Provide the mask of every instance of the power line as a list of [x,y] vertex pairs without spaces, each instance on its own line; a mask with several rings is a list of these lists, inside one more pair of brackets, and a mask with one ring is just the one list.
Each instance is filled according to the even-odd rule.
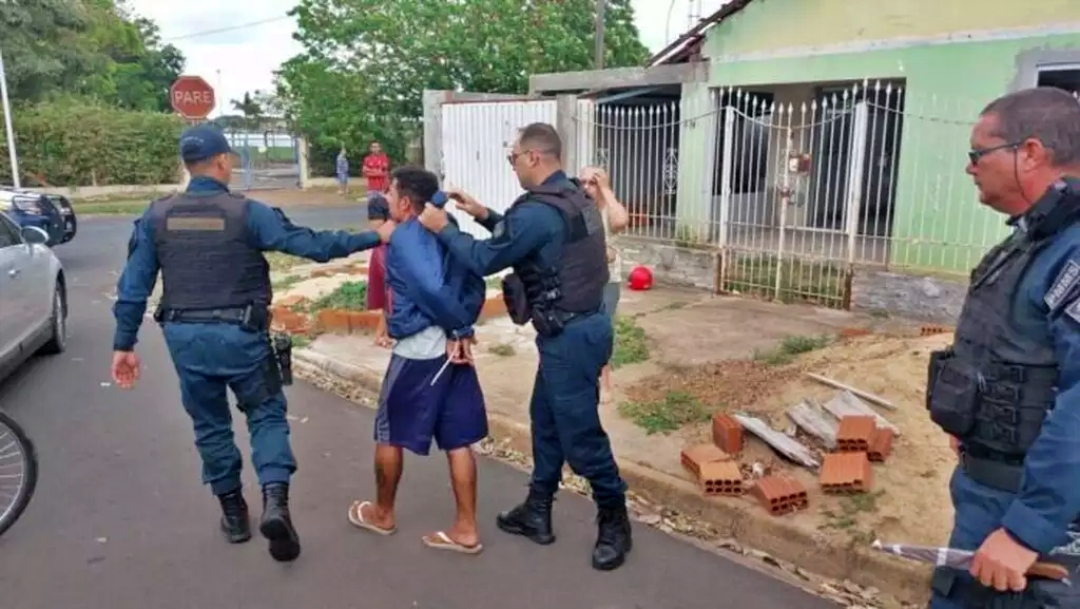
[[177,36],[162,38],[162,42],[169,42],[186,39],[223,33],[260,26],[285,20],[292,18],[287,15],[281,15],[264,19],[215,29],[192,32]]

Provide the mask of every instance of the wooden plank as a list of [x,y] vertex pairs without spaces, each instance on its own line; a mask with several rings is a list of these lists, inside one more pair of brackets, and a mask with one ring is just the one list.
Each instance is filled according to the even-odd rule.
[[800,429],[817,438],[830,450],[835,449],[837,444],[837,435],[839,427],[839,421],[823,410],[816,404],[805,399],[787,409],[786,414]]
[[842,383],[836,380],[813,373],[807,373],[807,377],[821,383],[852,394],[869,402],[893,411],[898,410],[895,405],[881,397],[858,389]]
[[767,422],[752,416],[735,414],[734,417],[744,428],[752,433],[782,455],[801,465],[811,469],[816,469],[821,465],[812,452],[807,448],[794,439],[771,428]]

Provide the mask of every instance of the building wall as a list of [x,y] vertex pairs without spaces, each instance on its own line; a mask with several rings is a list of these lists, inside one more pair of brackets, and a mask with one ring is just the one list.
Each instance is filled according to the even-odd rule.
[[[903,79],[905,91],[905,115],[896,181],[897,193],[889,258],[891,265],[963,272],[975,264],[988,245],[1006,232],[1000,217],[977,204],[973,185],[964,174],[971,125],[986,102],[1009,91],[1035,84],[1035,65],[1080,60],[1080,3],[1073,0],[1034,0],[1029,3],[989,3],[955,0],[912,0],[902,3],[874,3],[856,0],[758,0],[710,31],[706,51],[712,60],[711,87],[759,87],[780,84]],[[1040,27],[1038,15],[1054,15],[1054,25]]]
[[768,53],[788,49],[826,46],[845,42],[890,40],[945,35],[953,33],[1014,28],[1034,28],[1080,21],[1080,3],[1073,0],[1028,0],[1024,2],[991,2],[983,0],[906,0],[899,2],[876,2],[864,0],[755,0],[733,16],[710,30],[704,53],[710,57],[755,53]]

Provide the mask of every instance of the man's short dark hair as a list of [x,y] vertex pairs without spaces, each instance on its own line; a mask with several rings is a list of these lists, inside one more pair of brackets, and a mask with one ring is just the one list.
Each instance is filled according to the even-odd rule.
[[550,123],[531,123],[520,131],[520,140],[523,150],[535,150],[536,152],[549,154],[557,159],[561,159],[562,147],[562,141],[556,129]]
[[987,105],[980,116],[992,115],[997,118],[998,127],[994,135],[1012,144],[1019,144],[1028,139],[1037,139],[1047,148],[1051,150],[1054,165],[1061,167],[1080,164],[1080,102],[1069,92],[1054,87],[1040,87],[1027,89],[1005,95]]
[[423,168],[415,166],[402,166],[392,171],[392,179],[396,182],[399,195],[408,198],[417,212],[422,211],[424,206],[439,190],[439,181],[435,174]]

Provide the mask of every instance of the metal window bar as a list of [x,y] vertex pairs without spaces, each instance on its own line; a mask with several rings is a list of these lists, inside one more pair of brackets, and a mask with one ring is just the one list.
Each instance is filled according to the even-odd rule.
[[615,190],[631,212],[630,236],[689,249],[720,252],[716,291],[756,295],[785,302],[809,302],[840,308],[849,306],[853,271],[864,267],[965,275],[985,251],[1008,232],[999,215],[979,206],[971,179],[964,173],[970,130],[987,100],[942,99],[935,96],[912,96],[898,81],[865,81],[829,89],[800,86],[713,89],[706,95],[685,95],[681,100],[643,105],[600,105],[576,117],[593,140],[581,158],[608,168]]

